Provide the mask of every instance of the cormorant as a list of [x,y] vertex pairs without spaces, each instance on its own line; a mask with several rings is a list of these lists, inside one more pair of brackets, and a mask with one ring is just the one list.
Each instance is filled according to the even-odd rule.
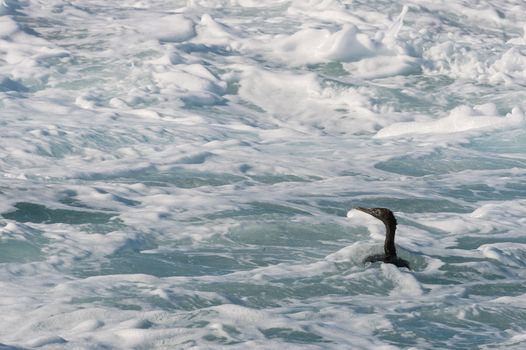
[[365,262],[375,262],[379,261],[396,265],[398,267],[406,267],[410,269],[409,263],[407,261],[397,257],[396,249],[394,241],[397,222],[395,217],[392,211],[386,208],[367,208],[357,207],[356,209],[371,215],[383,222],[386,228],[386,236],[384,246],[384,254],[374,255],[369,256],[362,261]]

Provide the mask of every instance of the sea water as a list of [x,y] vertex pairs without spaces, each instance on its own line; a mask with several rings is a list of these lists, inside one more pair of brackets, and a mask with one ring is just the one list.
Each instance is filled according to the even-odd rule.
[[[523,0],[482,1],[468,0],[347,1],[343,0],[125,0],[121,1],[4,0],[0,5],[0,349],[6,349],[459,349],[526,348],[526,5]],[[391,208],[398,218],[397,243],[399,255],[410,262],[411,270],[380,263],[362,264],[364,257],[383,251],[384,227],[377,219],[351,209],[358,206]]]

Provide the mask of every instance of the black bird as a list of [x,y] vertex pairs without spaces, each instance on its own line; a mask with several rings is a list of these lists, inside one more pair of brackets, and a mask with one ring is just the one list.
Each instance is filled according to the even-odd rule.
[[359,207],[354,209],[356,209],[371,215],[383,222],[386,228],[386,236],[384,246],[384,254],[374,255],[369,256],[362,262],[376,262],[380,261],[396,265],[398,267],[405,267],[410,269],[409,263],[405,260],[402,259],[397,256],[395,244],[394,242],[397,223],[396,219],[392,211],[386,208],[365,208]]

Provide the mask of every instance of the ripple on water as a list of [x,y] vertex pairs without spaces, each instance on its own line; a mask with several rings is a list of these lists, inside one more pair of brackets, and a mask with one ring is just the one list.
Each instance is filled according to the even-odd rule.
[[377,163],[375,166],[377,169],[403,175],[412,176],[440,175],[461,172],[467,170],[497,170],[515,168],[526,169],[526,160],[509,158],[507,157],[494,155],[490,156],[479,155],[471,155],[465,152],[440,150],[427,155],[418,157],[408,156],[395,157],[386,161]]
[[358,196],[354,199],[350,200],[349,199],[335,200],[322,199],[317,201],[317,207],[327,213],[333,214],[344,217],[350,208],[359,207],[386,207],[396,212],[416,213],[423,212],[451,212],[462,213],[471,212],[473,209],[461,205],[446,199],[410,198],[402,198],[378,196],[370,197]]
[[152,168],[123,172],[125,173],[107,174],[98,174],[89,176],[88,180],[101,181],[109,181],[128,184],[141,183],[147,186],[160,187],[167,187],[174,186],[187,189],[205,186],[221,186],[236,183],[245,180],[245,177],[224,173],[216,173],[204,171],[189,170],[181,167],[175,167],[169,170],[160,170],[156,168]]
[[2,213],[2,216],[6,219],[13,220],[24,223],[28,222],[33,223],[45,223],[50,224],[61,223],[75,225],[85,224],[89,223],[94,224],[105,224],[110,222],[118,213],[110,213],[98,211],[86,211],[63,209],[52,209],[40,204],[25,202],[20,202],[15,204],[15,210],[10,212]]
[[33,242],[16,240],[10,239],[2,239],[0,242],[0,263],[25,263],[37,261],[41,261],[45,259],[45,255],[37,244]]

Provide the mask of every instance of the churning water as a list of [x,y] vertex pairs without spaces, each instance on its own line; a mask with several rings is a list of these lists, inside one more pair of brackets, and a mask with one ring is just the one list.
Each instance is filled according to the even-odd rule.
[[[407,349],[523,349],[526,345],[526,63],[526,3],[522,0],[483,1],[467,0],[350,1],[340,0],[126,0],[120,1],[4,0],[0,7],[0,335],[0,348],[85,349]],[[367,215],[348,210],[357,206],[390,208],[398,215],[398,254],[412,264],[412,271],[385,264],[362,264],[365,256],[382,251],[383,225]]]

